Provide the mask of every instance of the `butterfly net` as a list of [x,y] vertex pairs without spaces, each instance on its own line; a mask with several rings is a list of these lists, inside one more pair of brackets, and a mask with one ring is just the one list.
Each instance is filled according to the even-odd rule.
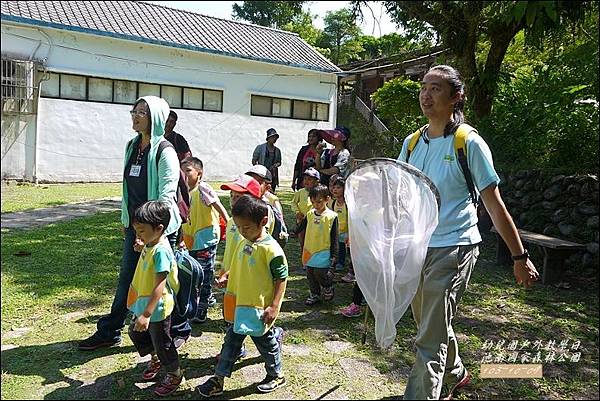
[[438,221],[439,194],[433,183],[419,170],[405,163],[390,159],[369,159],[358,166],[348,177],[345,186],[345,194],[348,211],[350,249],[357,282],[375,318],[375,334],[377,343],[384,348],[390,347],[396,335],[396,325],[409,306],[416,292],[429,241]]

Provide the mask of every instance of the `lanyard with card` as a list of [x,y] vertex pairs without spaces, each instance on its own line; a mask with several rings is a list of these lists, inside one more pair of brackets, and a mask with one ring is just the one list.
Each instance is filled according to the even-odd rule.
[[139,177],[141,172],[141,167],[143,166],[136,164],[132,164],[131,166],[129,175],[133,177]]

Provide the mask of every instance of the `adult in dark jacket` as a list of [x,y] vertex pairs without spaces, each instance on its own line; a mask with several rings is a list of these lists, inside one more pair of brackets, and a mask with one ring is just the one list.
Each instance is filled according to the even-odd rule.
[[274,194],[276,188],[279,184],[278,169],[281,165],[282,161],[280,149],[275,146],[275,142],[279,139],[279,135],[274,128],[270,128],[267,132],[266,142],[256,147],[253,153],[252,160],[252,165],[260,164],[266,167],[272,175],[271,189]]
[[317,132],[317,129],[311,129],[308,133],[307,144],[302,146],[298,153],[293,172],[292,187],[293,191],[303,188],[303,174],[309,167],[315,167],[318,154],[317,150],[317,146],[320,141],[320,138]]

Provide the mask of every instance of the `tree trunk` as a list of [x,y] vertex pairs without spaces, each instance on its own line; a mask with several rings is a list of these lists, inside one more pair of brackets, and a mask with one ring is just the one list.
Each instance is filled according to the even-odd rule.
[[472,103],[472,109],[477,119],[480,119],[487,116],[491,113],[492,109],[493,100],[496,93],[500,71],[505,55],[511,41],[519,30],[522,29],[522,24],[518,22],[504,28],[489,32],[491,44],[487,57],[485,66],[482,71],[478,71],[471,82]]

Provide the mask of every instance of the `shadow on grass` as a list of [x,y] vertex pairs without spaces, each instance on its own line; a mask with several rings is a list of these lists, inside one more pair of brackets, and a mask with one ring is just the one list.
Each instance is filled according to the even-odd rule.
[[[70,292],[73,288],[92,289],[95,294],[107,292],[116,287],[123,245],[119,228],[120,224],[117,213],[104,213],[82,218],[25,232],[21,231],[2,235],[2,270],[24,293],[35,293],[40,299]],[[30,256],[15,258],[14,253],[29,252]],[[88,301],[93,302],[97,296],[90,296]],[[87,302],[84,298],[78,302]]]
[[[104,348],[91,352],[78,351],[76,341],[67,341],[40,345],[22,346],[2,351],[2,360],[1,364],[3,373],[15,376],[41,376],[43,380],[42,385],[50,385],[62,382],[69,383],[69,389],[76,391],[72,384],[77,381],[64,375],[62,371],[85,364],[95,359],[122,353],[132,352],[135,350],[133,346]],[[73,391],[68,398],[77,398],[82,395]],[[44,365],[44,369],[39,368]],[[82,386],[84,382],[79,382]]]

